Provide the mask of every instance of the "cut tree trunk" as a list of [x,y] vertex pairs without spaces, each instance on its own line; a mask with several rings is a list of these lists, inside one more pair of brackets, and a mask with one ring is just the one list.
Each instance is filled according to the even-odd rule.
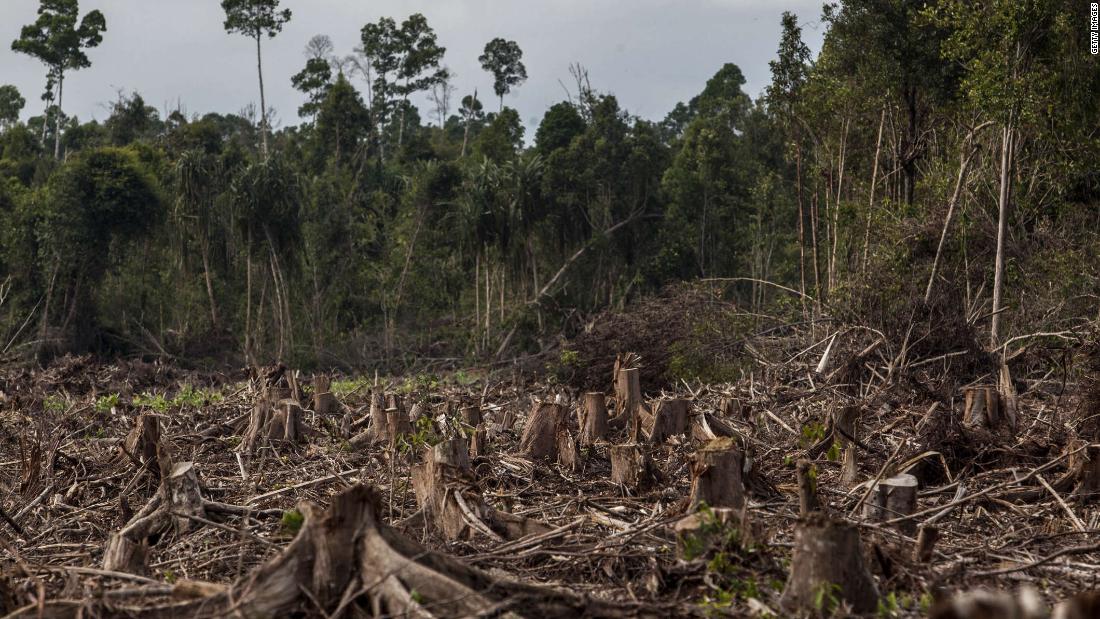
[[639,443],[612,446],[610,451],[611,467],[611,481],[629,490],[635,490],[652,481],[654,477],[654,466],[649,455]]
[[425,452],[424,461],[412,468],[412,481],[417,500],[427,519],[447,538],[453,540],[470,539],[478,535],[484,535],[496,541],[514,540],[529,534],[548,532],[550,527],[538,521],[496,510],[487,503],[474,483],[465,441],[461,439],[450,439]]
[[370,416],[370,424],[367,430],[366,442],[373,444],[389,441],[390,435],[386,413],[385,398],[381,392],[376,391],[372,394],[369,412]]
[[917,540],[914,551],[914,561],[922,563],[927,563],[931,561],[936,543],[939,537],[939,529],[935,525],[927,524],[921,526],[917,536]]
[[581,458],[576,440],[567,428],[562,427],[558,429],[556,436],[556,446],[558,463],[562,469],[568,472],[577,472],[581,466]]
[[588,446],[592,445],[599,441],[606,439],[609,430],[608,421],[608,415],[605,394],[598,392],[590,392],[585,394],[584,400],[583,417],[580,424],[581,428],[580,439],[581,445]]
[[654,444],[664,443],[669,437],[686,434],[690,405],[688,401],[683,399],[668,399],[658,401],[653,408],[652,418],[649,428],[649,441]]
[[977,386],[964,389],[964,422],[967,426],[984,428],[994,432],[1003,426],[1003,416],[1001,410],[1000,396],[995,387],[991,386]]
[[832,520],[820,514],[813,514],[796,528],[790,573],[781,598],[781,605],[786,609],[815,610],[829,616],[837,603],[848,603],[856,613],[870,613],[876,611],[879,597],[874,582],[864,563],[858,529],[844,522]]
[[396,449],[404,437],[412,434],[412,428],[407,414],[401,408],[388,408],[384,415],[387,421],[386,426],[389,434],[388,442],[390,449]]
[[[876,483],[864,505],[864,517],[871,522],[881,522],[904,516],[908,516],[916,511],[918,484],[917,478],[910,474],[900,474]],[[897,523],[898,530],[910,536],[916,533],[916,522],[912,520]]]
[[690,507],[696,510],[702,503],[712,507],[719,507],[741,509],[745,503],[742,475],[743,455],[734,440],[730,438],[721,438],[712,441],[697,451],[692,468],[692,478]]
[[811,461],[807,459],[800,459],[797,463],[797,469],[796,467],[800,511],[800,517],[806,518],[812,513],[817,512],[820,508],[817,497],[816,486],[816,473]]
[[314,377],[313,385],[314,389],[313,396],[313,406],[314,412],[318,415],[325,416],[335,414],[338,409],[338,403],[335,396],[331,390],[331,380],[327,375],[319,374]]
[[564,408],[558,404],[536,402],[531,413],[528,418],[520,443],[520,452],[526,457],[532,459],[557,459],[557,431],[564,422]]
[[856,406],[844,406],[836,415],[834,422],[834,441],[838,442],[843,448],[841,475],[841,482],[845,484],[851,484],[855,482],[858,476],[857,456],[856,451],[857,431],[860,408]]
[[160,468],[157,456],[157,449],[160,442],[160,433],[159,416],[151,414],[142,413],[134,421],[134,426],[124,441],[125,455],[137,466],[151,473],[155,479],[159,479]]

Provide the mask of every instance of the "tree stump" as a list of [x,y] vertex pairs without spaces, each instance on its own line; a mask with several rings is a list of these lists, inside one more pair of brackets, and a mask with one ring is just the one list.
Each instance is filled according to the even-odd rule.
[[148,541],[144,538],[136,541],[120,532],[114,532],[109,535],[102,560],[103,569],[107,570],[144,576],[148,575]]
[[616,416],[633,414],[634,410],[641,405],[643,399],[640,383],[640,369],[632,368],[621,368],[617,374],[615,395],[616,399],[615,406]]
[[659,400],[653,407],[653,415],[649,431],[649,439],[651,443],[660,444],[673,436],[685,434],[687,430],[687,423],[690,406],[688,400],[678,399]]
[[985,428],[991,431],[996,431],[1003,426],[1005,421],[1001,409],[1000,395],[993,386],[976,386],[964,389],[964,424],[973,427]]
[[629,490],[636,490],[653,479],[653,464],[648,454],[639,443],[612,446],[610,451],[611,465],[611,481]]
[[730,438],[720,438],[712,441],[697,451],[692,468],[692,479],[690,501],[690,507],[694,509],[704,502],[707,506],[740,509],[745,503],[742,475],[743,456],[735,441]]
[[835,416],[833,438],[843,449],[841,473],[840,479],[842,483],[851,484],[857,480],[858,474],[856,447],[858,421],[860,409],[858,406],[844,406]]
[[[829,616],[837,603],[847,602],[856,613],[872,613],[878,608],[878,595],[875,585],[864,563],[858,529],[847,523],[832,520],[820,514],[813,514],[796,528],[790,573],[781,598],[781,605],[786,609],[815,610]],[[827,608],[820,607],[823,597]]]
[[608,415],[605,394],[598,392],[589,392],[584,395],[584,406],[581,410],[583,415],[580,424],[580,445],[589,446],[599,441],[606,439],[609,430],[608,421]]
[[[200,517],[205,517],[205,502],[202,496],[197,472],[192,462],[179,462],[172,465],[162,480],[161,492],[164,496],[163,500],[165,504],[171,506],[171,510],[175,513]],[[196,527],[197,522],[184,516],[173,516],[177,533],[184,534]]]
[[483,419],[480,407],[476,406],[465,406],[460,409],[460,414],[463,424],[471,429],[478,428],[481,424]]
[[161,435],[158,415],[142,413],[134,421],[134,425],[124,442],[125,453],[138,467],[143,468],[152,474],[154,478],[159,479],[159,463],[157,457],[157,451]]
[[526,457],[532,459],[557,459],[557,431],[563,422],[563,407],[558,404],[536,402],[531,413],[528,418],[520,443],[520,452]]
[[323,416],[331,415],[336,413],[338,409],[338,403],[335,396],[331,390],[331,380],[327,375],[319,374],[314,377],[312,403],[314,412],[318,415]]
[[935,525],[927,524],[921,526],[918,533],[916,544],[914,550],[914,561],[921,563],[927,563],[931,561],[936,543],[939,537],[939,530]]
[[[900,474],[875,483],[863,507],[863,514],[866,519],[872,522],[879,522],[891,520],[898,517],[910,515],[916,511],[918,484],[917,478],[910,474]],[[897,523],[898,530],[910,536],[916,533],[916,522],[912,520]]]
[[254,406],[250,414],[248,426],[243,436],[239,451],[246,453],[255,453],[261,442],[267,435],[267,427],[272,415],[272,410],[269,401],[265,398],[261,398]]
[[1100,447],[1085,447],[1085,442],[1074,438],[1066,448],[1076,452],[1069,457],[1068,467],[1075,477],[1075,486],[1073,490],[1073,496],[1083,503],[1091,502],[1100,496]]
[[382,443],[390,440],[390,434],[386,412],[386,404],[384,396],[381,392],[376,390],[372,393],[369,412],[370,418],[370,424],[367,431],[367,442],[372,443]]
[[800,511],[800,517],[805,518],[811,514],[818,511],[820,507],[818,502],[816,490],[816,472],[811,461],[807,459],[799,459],[796,470],[797,476]]
[[570,431],[566,427],[562,427],[557,431],[556,440],[556,446],[558,463],[562,469],[568,472],[575,472],[580,470],[581,459],[578,448],[577,442]]
[[391,449],[396,449],[400,443],[401,439],[406,436],[412,434],[412,428],[407,415],[401,408],[388,408],[384,414],[386,421],[386,427],[389,434],[388,439],[388,444]]
[[485,428],[479,427],[472,432],[469,438],[469,455],[473,458],[485,457],[489,455],[488,446],[487,432]]

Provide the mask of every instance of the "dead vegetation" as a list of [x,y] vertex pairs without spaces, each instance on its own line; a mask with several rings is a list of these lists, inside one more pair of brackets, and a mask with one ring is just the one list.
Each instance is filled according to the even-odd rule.
[[671,392],[642,387],[647,357],[619,350],[597,388],[578,392],[544,382],[369,380],[304,375],[281,366],[237,376],[205,376],[138,362],[103,365],[86,358],[65,358],[42,370],[9,369],[0,378],[1,612],[12,617],[317,616],[461,616],[616,617],[729,615],[1044,616],[1060,601],[1059,617],[1091,616],[1100,524],[1099,361],[1095,347],[1065,348],[1078,366],[1035,370],[1034,358],[1065,339],[1026,338],[999,352],[1003,364],[983,373],[966,341],[956,350],[913,346],[875,330],[824,323],[792,327],[751,340],[755,366],[737,383],[681,383]]

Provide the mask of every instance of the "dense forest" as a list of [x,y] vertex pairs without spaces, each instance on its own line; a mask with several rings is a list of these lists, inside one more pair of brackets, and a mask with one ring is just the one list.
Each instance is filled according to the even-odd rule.
[[[423,15],[385,17],[362,26],[360,46],[338,51],[324,34],[305,42],[303,66],[295,73],[262,65],[263,45],[294,17],[275,0],[224,0],[225,30],[257,48],[259,104],[236,113],[161,114],[136,92],[121,93],[105,121],[83,121],[64,112],[64,77],[73,70],[95,71],[95,47],[110,34],[111,14],[81,10],[76,0],[45,0],[10,49],[41,61],[45,88],[40,97],[0,85],[0,344],[3,355],[46,358],[65,352],[168,355],[196,364],[231,353],[252,362],[286,360],[301,366],[373,367],[398,365],[407,358],[485,361],[544,351],[588,328],[599,311],[621,309],[683,281],[715,281],[755,327],[849,315],[879,329],[932,316],[973,324],[994,346],[1022,333],[1073,331],[1095,317],[1100,278],[1100,66],[1089,50],[1083,5],[1073,1],[856,0],[824,5],[824,48],[813,57],[794,15],[784,14],[769,87],[755,100],[744,91],[745,78],[733,59],[661,121],[642,119],[574,63],[568,97],[548,109],[532,136],[503,97],[530,79],[522,61],[522,42],[493,38],[479,60],[494,81],[494,93],[462,92],[446,67],[446,50]],[[301,93],[300,122],[271,131],[263,80],[290,80]]]

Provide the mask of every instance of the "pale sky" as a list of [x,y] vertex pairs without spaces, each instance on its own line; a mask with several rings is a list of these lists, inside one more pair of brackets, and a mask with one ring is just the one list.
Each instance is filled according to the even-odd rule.
[[[497,110],[491,79],[476,61],[487,41],[498,36],[519,42],[530,79],[505,99],[505,104],[518,110],[528,127],[527,143],[546,109],[566,97],[562,84],[572,86],[568,66],[579,61],[587,68],[595,90],[613,93],[631,114],[659,121],[679,101],[687,101],[726,61],[736,63],[747,77],[746,91],[755,98],[770,80],[768,65],[778,46],[780,14],[786,9],[798,14],[806,42],[816,55],[821,46],[821,0],[300,0],[283,0],[282,6],[293,10],[293,19],[275,39],[264,39],[264,78],[268,105],[277,109],[278,125],[295,124],[302,96],[290,86],[290,77],[304,66],[303,47],[314,34],[329,34],[342,56],[358,44],[361,26],[387,15],[400,21],[415,11],[424,13],[447,51],[444,62],[456,75],[457,100],[477,88],[487,110]],[[218,0],[80,0],[81,13],[95,8],[105,13],[108,29],[100,46],[87,51],[93,66],[66,77],[64,108],[67,114],[103,120],[119,89],[139,92],[149,104],[163,111],[180,105],[189,115],[209,112],[234,113],[258,99],[254,44],[243,36],[226,34],[222,26],[224,16]],[[23,117],[41,113],[45,68],[32,58],[9,50],[22,25],[34,21],[39,0],[0,0],[0,84],[14,83],[28,101]],[[426,102],[419,102],[424,122],[435,119]]]

